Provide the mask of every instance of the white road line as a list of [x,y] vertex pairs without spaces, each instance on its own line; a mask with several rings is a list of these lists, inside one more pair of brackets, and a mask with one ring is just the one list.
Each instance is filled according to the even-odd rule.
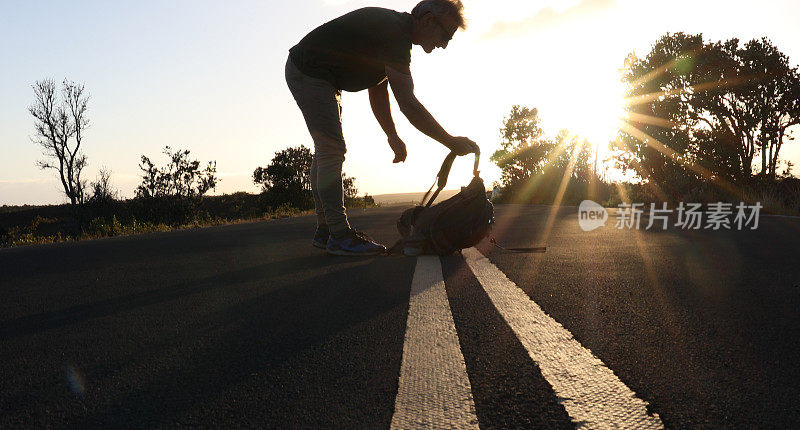
[[646,410],[646,402],[636,397],[635,393],[619,380],[614,373],[587,349],[578,342],[567,329],[550,317],[502,272],[475,248],[463,249],[463,254],[470,268],[488,294],[494,305],[515,333],[532,358],[539,366],[543,374],[574,423],[580,427],[593,428],[663,428],[663,424],[657,414],[649,415]]
[[391,429],[428,428],[479,428],[470,384],[445,289],[439,256],[419,256],[412,283],[399,384]]

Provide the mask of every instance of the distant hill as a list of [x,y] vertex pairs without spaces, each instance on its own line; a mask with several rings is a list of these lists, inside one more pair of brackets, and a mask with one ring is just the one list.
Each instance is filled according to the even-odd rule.
[[[403,205],[401,204],[410,205],[420,202],[425,193],[423,192],[416,192],[414,193],[406,193],[384,194],[376,195],[372,196],[377,204],[384,206]],[[438,195],[436,202],[441,201],[451,197],[458,193],[461,190],[444,190]]]

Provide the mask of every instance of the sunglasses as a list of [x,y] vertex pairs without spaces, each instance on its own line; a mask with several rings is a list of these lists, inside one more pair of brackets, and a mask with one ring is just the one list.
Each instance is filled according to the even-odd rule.
[[443,35],[442,40],[443,38],[443,42],[449,42],[452,38],[453,35],[447,29],[435,15],[431,14],[435,23],[438,25],[441,30]]

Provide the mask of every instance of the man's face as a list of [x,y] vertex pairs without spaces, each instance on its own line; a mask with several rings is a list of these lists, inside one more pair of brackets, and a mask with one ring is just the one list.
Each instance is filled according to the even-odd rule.
[[445,49],[457,29],[457,25],[450,17],[437,17],[432,13],[428,13],[422,18],[423,30],[423,39],[420,45],[426,53],[430,53],[436,48],[440,48]]

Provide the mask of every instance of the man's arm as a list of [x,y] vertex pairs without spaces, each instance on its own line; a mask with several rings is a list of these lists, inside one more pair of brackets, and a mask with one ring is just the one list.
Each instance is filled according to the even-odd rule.
[[397,134],[395,126],[392,117],[390,107],[390,103],[388,95],[388,81],[384,80],[383,82],[374,87],[368,89],[368,93],[371,107],[376,119],[387,136],[396,136]]
[[394,163],[405,161],[406,155],[406,150],[405,143],[398,137],[392,117],[388,93],[388,81],[385,80],[375,87],[369,88],[368,92],[371,107],[376,119],[387,136],[389,144],[395,154]]
[[479,152],[479,147],[466,137],[454,137],[447,133],[415,96],[413,81],[410,74],[386,66],[386,73],[394,95],[399,105],[401,111],[408,119],[411,124],[423,133],[446,146],[461,156],[471,152]]

